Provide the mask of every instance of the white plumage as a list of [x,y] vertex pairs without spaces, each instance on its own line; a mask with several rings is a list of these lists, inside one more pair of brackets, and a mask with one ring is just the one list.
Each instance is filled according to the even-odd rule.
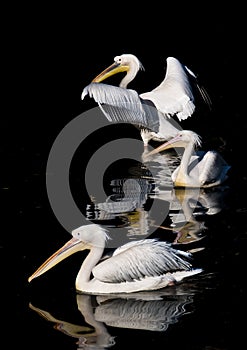
[[[55,265],[70,255],[81,250],[89,249],[90,251],[83,263],[76,278],[76,288],[79,292],[92,294],[129,293],[140,291],[154,290],[162,288],[180,281],[184,278],[200,273],[202,269],[193,269],[190,262],[191,258],[191,254],[186,252],[174,249],[169,243],[155,240],[156,239],[146,239],[128,243],[115,250],[113,256],[99,263],[103,253],[108,236],[107,231],[97,224],[92,224],[79,227],[72,232],[73,238],[43,263],[34,273],[29,279],[29,282],[47,271]],[[90,277],[93,273],[93,278]]]
[[[165,141],[176,135],[181,128],[177,122],[170,117],[176,117],[180,121],[188,118],[195,112],[195,89],[197,89],[206,103],[211,104],[210,99],[203,87],[199,86],[195,74],[177,59],[173,57],[168,57],[166,61],[167,65],[165,77],[158,87],[149,92],[138,94],[135,90],[127,89],[128,84],[134,79],[139,70],[144,68],[137,57],[131,54],[124,54],[114,58],[114,63],[97,76],[89,85],[84,88],[81,97],[82,101],[87,94],[94,99],[99,105],[104,114],[110,122],[121,123],[130,123],[139,127],[141,131],[141,136],[146,147],[151,139],[161,141]],[[114,74],[119,72],[127,72],[118,87],[100,83],[102,81]]]
[[[121,247],[116,250],[111,258],[104,261],[94,267],[92,271],[95,278],[107,283],[119,283],[123,282],[143,279],[145,277],[159,276],[167,272],[172,272],[178,270],[186,270],[191,268],[190,263],[184,259],[191,256],[187,253],[173,250],[168,243],[151,239],[145,239],[137,241],[130,242]],[[145,255],[148,259],[144,258]]]
[[216,186],[222,184],[227,178],[230,167],[220,154],[214,150],[210,150],[206,152],[202,151],[195,151],[196,146],[201,146],[201,140],[199,135],[190,130],[182,130],[173,138],[168,141],[164,144],[149,152],[148,157],[159,152],[172,148],[181,147],[185,149],[181,159],[180,165],[176,168],[172,174],[172,179],[175,187],[194,187],[196,188],[201,187],[203,188]]
[[[188,71],[186,67],[179,62],[176,58],[172,57],[167,57],[167,68],[165,77],[161,84],[150,92],[140,94],[140,97],[146,100],[146,99],[152,101],[157,109],[163,114],[168,116],[172,115],[176,115],[179,121],[186,119],[192,115],[195,109],[193,89],[191,83],[189,79],[189,75],[191,75],[191,71]],[[193,75],[194,79],[195,77],[194,73]]]

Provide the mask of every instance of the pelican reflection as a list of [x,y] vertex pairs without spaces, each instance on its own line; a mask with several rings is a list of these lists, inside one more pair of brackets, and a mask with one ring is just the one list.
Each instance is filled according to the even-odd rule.
[[95,318],[99,321],[103,322],[108,326],[132,329],[146,330],[151,331],[166,331],[169,325],[173,324],[178,322],[179,317],[186,313],[186,305],[192,302],[192,296],[184,295],[177,295],[175,296],[169,296],[168,298],[162,297],[158,297],[149,299],[129,297],[115,298],[102,298],[103,302],[101,302],[99,297],[97,299],[100,304],[95,310]]
[[191,312],[192,307],[188,305],[193,303],[193,298],[196,291],[191,287],[179,285],[169,290],[152,292],[135,293],[135,295],[97,295],[97,296],[81,294],[76,295],[77,306],[82,316],[82,320],[81,324],[75,324],[56,318],[49,312],[29,304],[30,308],[48,321],[54,323],[54,328],[68,336],[77,339],[78,349],[87,349],[91,348],[106,349],[113,346],[116,342],[116,338],[112,333],[111,327],[139,330],[162,332],[166,331],[170,325],[177,323],[182,316]]

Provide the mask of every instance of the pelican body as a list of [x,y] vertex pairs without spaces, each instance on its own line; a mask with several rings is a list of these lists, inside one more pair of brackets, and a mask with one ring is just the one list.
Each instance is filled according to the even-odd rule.
[[[128,84],[133,80],[138,72],[144,69],[142,64],[137,57],[131,54],[123,54],[114,58],[114,63],[93,79],[92,83],[84,88],[81,97],[82,101],[87,94],[95,100],[101,108],[103,113],[110,122],[115,122],[130,123],[139,127],[141,131],[141,136],[145,147],[151,139],[158,141],[165,141],[175,136],[181,128],[177,122],[172,117],[176,116],[179,121],[186,119],[194,113],[195,109],[195,89],[198,89],[205,102],[210,105],[211,101],[204,88],[199,85],[195,74],[177,59],[169,56],[166,60],[167,64],[165,77],[161,83],[152,91],[139,94],[134,89],[127,89]],[[119,72],[126,72],[126,74],[119,84],[119,87],[101,83],[102,81]]]
[[41,275],[50,269],[58,263],[73,253],[87,249],[91,250],[82,264],[76,279],[75,285],[77,292],[91,294],[129,293],[142,291],[155,290],[180,282],[184,278],[200,273],[201,269],[193,269],[190,262],[191,254],[186,252],[174,249],[169,243],[160,241],[153,239],[146,239],[127,243],[116,249],[111,257],[100,262],[106,243],[109,237],[105,229],[96,224],[92,224],[82,226],[72,231],[73,238],[43,263],[28,279],[29,282],[33,279]]
[[195,152],[195,148],[201,145],[201,140],[199,135],[190,130],[181,130],[175,137],[148,153],[149,156],[171,148],[181,147],[185,149],[181,159],[180,165],[176,168],[172,174],[172,180],[175,187],[206,188],[216,186],[222,184],[228,177],[227,173],[230,167],[219,153],[213,150],[211,150],[206,152],[200,151]]

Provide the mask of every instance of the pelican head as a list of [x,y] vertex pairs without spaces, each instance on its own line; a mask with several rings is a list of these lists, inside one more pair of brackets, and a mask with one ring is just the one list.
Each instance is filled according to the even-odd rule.
[[117,73],[122,72],[127,72],[126,76],[124,78],[121,82],[119,86],[125,88],[126,88],[129,82],[133,80],[139,70],[144,69],[143,65],[142,64],[137,57],[132,54],[122,54],[124,55],[116,56],[114,59],[114,63],[107,68],[94,78],[92,81],[98,83]]
[[106,229],[98,225],[94,224],[90,224],[88,225],[84,225],[79,227],[72,231],[72,234],[73,238],[77,239],[82,242],[82,243],[91,247],[93,246],[98,247],[104,248],[106,242],[109,238]]
[[95,247],[102,249],[105,247],[105,244],[109,237],[105,229],[98,225],[94,224],[86,225],[77,228],[72,231],[73,238],[66,243],[43,263],[28,279],[29,282],[35,278],[41,275],[49,270],[60,262],[74,253]]
[[152,155],[171,148],[180,147],[186,147],[188,143],[189,144],[194,145],[192,146],[197,147],[201,146],[201,140],[200,136],[196,133],[190,130],[182,130],[174,137],[160,146],[148,153],[148,155]]

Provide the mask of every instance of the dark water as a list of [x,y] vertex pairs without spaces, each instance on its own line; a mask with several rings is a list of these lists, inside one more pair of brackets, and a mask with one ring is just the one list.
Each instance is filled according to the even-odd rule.
[[[242,327],[243,308],[246,304],[245,270],[246,262],[246,219],[245,186],[246,178],[236,170],[236,161],[232,158],[233,166],[229,173],[229,178],[224,185],[210,190],[175,190],[170,187],[169,171],[178,163],[175,151],[154,159],[149,163],[123,159],[116,162],[106,169],[103,183],[105,194],[105,201],[97,201],[97,191],[90,196],[85,189],[85,180],[80,172],[83,163],[80,148],[71,165],[71,189],[74,199],[89,222],[99,223],[108,228],[115,244],[148,237],[157,237],[174,243],[176,247],[194,252],[194,266],[204,268],[202,274],[189,279],[178,285],[154,292],[137,293],[133,296],[89,296],[76,294],[74,286],[75,278],[85,253],[74,255],[31,283],[27,283],[28,276],[50,255],[70,238],[68,232],[58,224],[43,191],[45,186],[41,174],[32,174],[26,181],[26,190],[18,188],[18,194],[29,197],[21,202],[23,206],[16,215],[18,219],[18,232],[26,232],[25,236],[15,233],[16,285],[15,284],[17,320],[19,339],[27,348],[38,347],[70,349],[95,347],[100,349],[110,347],[117,349],[132,347],[135,340],[144,348],[152,347],[160,349],[165,347],[192,349],[237,349],[243,338]],[[30,190],[40,188],[40,196]],[[82,146],[82,154],[86,157]]]
[[[200,27],[201,39],[194,39],[194,48],[188,47],[188,41],[171,34],[162,48],[143,37],[137,45],[136,40],[110,43],[106,38],[112,37],[112,19],[109,31],[103,33],[98,46],[90,35],[79,36],[81,25],[65,28],[62,18],[57,20],[54,28],[54,17],[45,14],[47,32],[42,19],[25,28],[18,41],[22,54],[19,62],[23,65],[17,84],[21,97],[16,113],[10,107],[2,122],[1,157],[3,168],[1,172],[2,224],[1,247],[1,266],[10,281],[2,289],[13,293],[14,319],[11,311],[7,312],[10,334],[6,344],[30,349],[100,349],[107,348],[118,349],[135,348],[137,344],[146,349],[186,349],[225,350],[243,348],[245,337],[243,326],[246,303],[246,254],[247,174],[243,167],[246,157],[246,144],[247,127],[245,110],[241,104],[239,81],[242,70],[240,61],[242,48],[238,43],[241,32],[235,24],[234,29],[224,17],[195,26],[185,24],[183,30],[186,38],[192,38]],[[85,180],[85,167],[95,152],[110,141],[126,138],[140,140],[139,132],[132,126],[110,126],[102,130],[96,130],[75,152],[70,169],[70,186],[73,199],[86,220],[102,224],[124,242],[145,237],[155,237],[175,243],[178,248],[194,251],[193,265],[203,268],[202,274],[193,277],[176,286],[152,293],[137,294],[135,298],[122,296],[110,297],[77,295],[73,284],[85,253],[75,254],[30,284],[26,280],[41,263],[70,238],[70,234],[56,217],[49,201],[46,184],[47,162],[54,141],[64,127],[72,120],[95,106],[91,101],[81,102],[80,95],[83,88],[95,75],[112,62],[113,56],[130,51],[140,58],[146,69],[131,86],[138,91],[148,91],[160,83],[165,58],[172,55],[181,59],[199,73],[213,100],[213,111],[199,109],[193,117],[181,124],[183,129],[192,129],[202,136],[204,149],[215,148],[231,166],[227,183],[214,190],[195,192],[170,190],[169,175],[174,162],[173,153],[150,164],[143,161],[140,143],[134,150],[137,159],[118,159],[105,168],[104,176],[93,177],[89,194]],[[30,28],[34,28],[35,40],[30,35]],[[98,188],[102,188],[104,195],[100,196]],[[14,98],[10,106],[17,104]],[[66,157],[66,149],[60,158]],[[28,84],[23,89],[23,80]],[[140,33],[140,26],[134,32]]]

